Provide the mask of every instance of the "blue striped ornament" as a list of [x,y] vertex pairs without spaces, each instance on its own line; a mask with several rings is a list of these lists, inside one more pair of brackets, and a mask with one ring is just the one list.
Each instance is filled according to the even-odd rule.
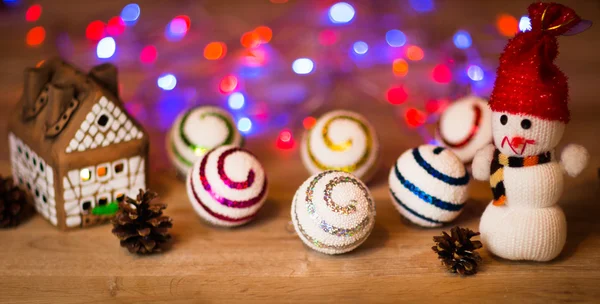
[[468,188],[469,176],[465,167],[455,154],[447,149],[430,145],[424,145],[417,148],[406,151],[398,159],[390,170],[389,180],[390,196],[395,207],[402,215],[415,224],[426,227],[437,227],[448,223],[455,219],[460,213],[468,196]]

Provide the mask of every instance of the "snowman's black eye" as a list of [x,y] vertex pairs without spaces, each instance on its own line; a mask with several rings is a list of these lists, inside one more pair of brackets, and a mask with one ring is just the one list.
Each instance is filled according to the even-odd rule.
[[527,119],[523,119],[521,122],[521,127],[524,129],[529,129],[531,126],[531,121]]
[[507,121],[508,121],[508,117],[506,115],[502,115],[500,119],[500,121],[502,125],[506,125]]

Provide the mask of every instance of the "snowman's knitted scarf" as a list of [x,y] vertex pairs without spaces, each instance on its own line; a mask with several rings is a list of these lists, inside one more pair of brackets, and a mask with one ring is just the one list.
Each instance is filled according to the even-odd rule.
[[504,183],[504,173],[503,171],[505,166],[512,167],[528,167],[547,163],[552,160],[552,155],[550,151],[539,154],[539,155],[523,157],[508,156],[502,153],[496,148],[491,164],[490,171],[490,185],[494,197],[493,204],[497,206],[500,206],[505,204],[506,199]]

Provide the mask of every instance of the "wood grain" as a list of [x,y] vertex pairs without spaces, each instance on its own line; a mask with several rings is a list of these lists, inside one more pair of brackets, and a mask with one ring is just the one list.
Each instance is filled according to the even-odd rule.
[[[151,140],[151,161],[154,165],[149,184],[169,205],[167,212],[174,220],[172,248],[163,254],[145,257],[129,255],[110,232],[110,225],[77,231],[60,232],[38,215],[14,229],[0,231],[0,303],[11,303],[178,302],[293,302],[312,303],[335,302],[561,302],[597,302],[600,297],[600,193],[597,169],[600,165],[600,144],[597,133],[600,129],[598,97],[600,30],[594,27],[586,34],[565,38],[561,45],[560,66],[570,76],[572,121],[568,127],[563,142],[578,142],[587,146],[592,156],[590,166],[579,177],[566,180],[565,192],[560,202],[568,219],[568,239],[562,254],[550,263],[515,262],[499,259],[482,250],[484,262],[477,276],[463,278],[445,273],[431,250],[433,235],[440,233],[441,229],[423,229],[406,223],[395,210],[388,196],[387,175],[392,162],[405,150],[421,143],[417,134],[396,129],[398,119],[390,114],[388,105],[352,93],[352,84],[342,82],[333,90],[331,103],[324,109],[340,107],[361,112],[371,120],[380,134],[382,145],[382,165],[374,181],[369,185],[376,202],[377,215],[374,231],[365,244],[349,254],[331,257],[314,252],[306,247],[289,228],[291,199],[295,190],[308,176],[301,163],[297,149],[285,154],[274,147],[276,132],[248,140],[248,146],[263,163],[271,183],[268,201],[254,222],[238,229],[218,229],[201,222],[188,202],[184,185],[167,163],[163,146],[164,134],[155,132]],[[16,102],[21,92],[22,69],[55,52],[50,45],[38,50],[26,49],[22,43],[27,27],[20,16],[3,12],[0,19],[1,42],[0,107],[0,138],[6,142],[8,109]],[[523,13],[528,1],[461,1],[436,1],[439,11],[431,23],[447,36],[466,22],[470,27],[486,26],[500,10],[518,15]],[[243,1],[205,1],[208,15],[220,16],[226,12],[243,16],[245,24],[257,25],[288,10],[264,1],[253,0],[253,6]],[[74,12],[94,11],[93,18],[107,19],[124,5],[126,1],[81,2],[77,1],[40,1],[44,7],[45,20],[65,18]],[[471,200],[455,224],[477,229],[480,215],[491,198],[488,185],[475,181],[470,188]],[[178,5],[190,7],[188,2],[149,1],[142,5],[145,16],[170,15]],[[124,99],[133,94],[133,90],[144,77],[143,71],[125,68],[119,77],[124,84]],[[600,23],[600,7],[596,1],[568,1],[570,5],[587,18]],[[92,17],[75,14],[66,28],[73,32],[80,31]],[[0,144],[0,174],[11,174],[7,146]],[[486,40],[484,35],[473,38]]]

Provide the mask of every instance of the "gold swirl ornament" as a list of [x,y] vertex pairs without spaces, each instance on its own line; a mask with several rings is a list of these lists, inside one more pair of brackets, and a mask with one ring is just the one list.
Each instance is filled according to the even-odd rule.
[[329,128],[332,123],[337,120],[350,120],[358,125],[365,135],[366,141],[365,145],[366,149],[356,163],[344,166],[329,166],[324,164],[317,159],[313,153],[310,142],[311,142],[312,130],[307,133],[307,153],[312,163],[321,170],[338,170],[351,173],[355,171],[358,168],[362,167],[367,161],[371,153],[373,141],[369,127],[364,122],[354,117],[345,115],[341,115],[330,118],[323,126],[321,134],[324,142],[328,149],[335,152],[344,152],[351,148],[353,144],[352,137],[343,142],[335,144],[329,136]]

